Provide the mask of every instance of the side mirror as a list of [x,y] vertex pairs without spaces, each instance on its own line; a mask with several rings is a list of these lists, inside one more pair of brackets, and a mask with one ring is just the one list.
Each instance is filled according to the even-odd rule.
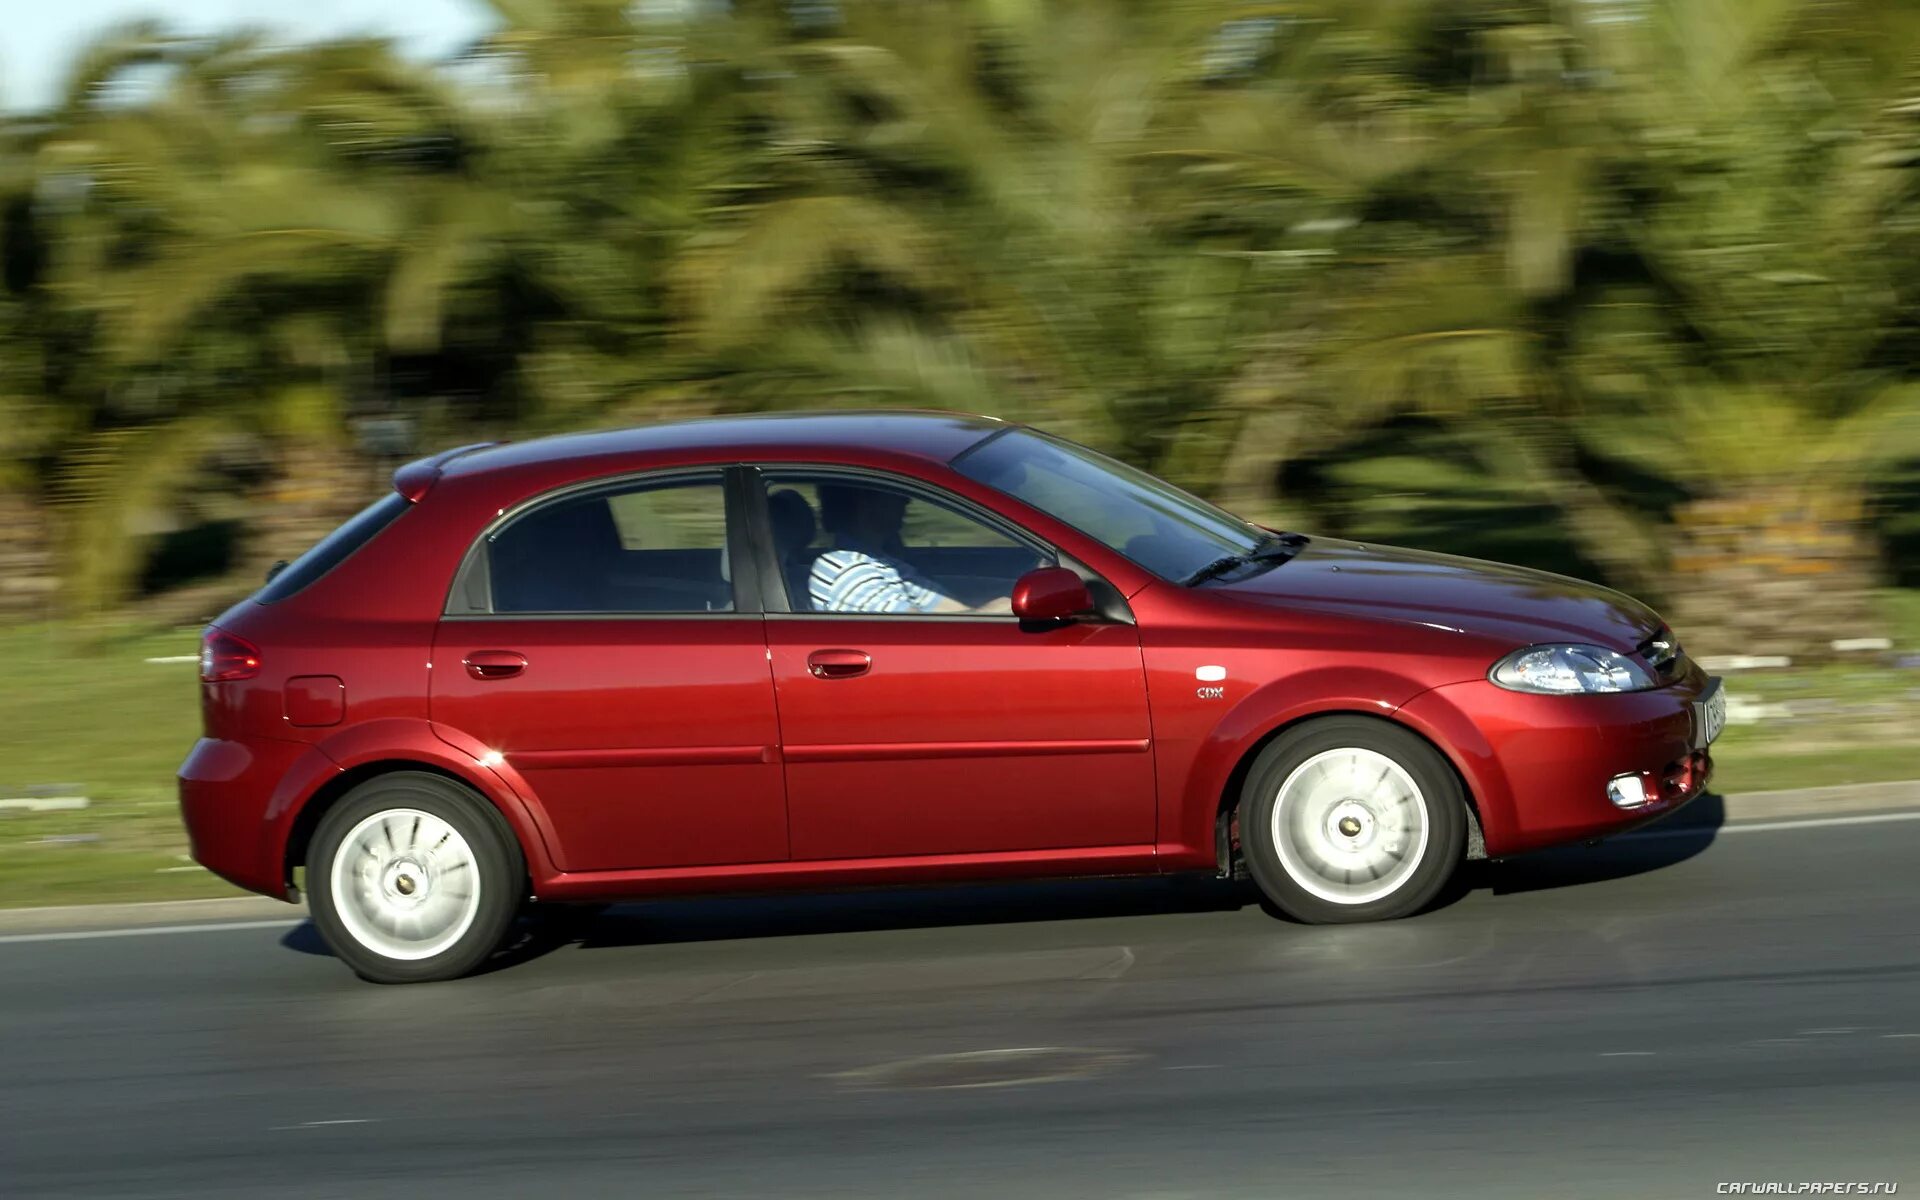
[[1054,566],[1037,568],[1026,573],[1016,581],[1011,594],[1011,612],[1023,622],[1048,622],[1062,620],[1094,611],[1094,602],[1084,581],[1073,571],[1064,567]]
[[270,583],[283,571],[290,565],[289,560],[282,559],[273,563],[267,570],[265,576],[265,581]]

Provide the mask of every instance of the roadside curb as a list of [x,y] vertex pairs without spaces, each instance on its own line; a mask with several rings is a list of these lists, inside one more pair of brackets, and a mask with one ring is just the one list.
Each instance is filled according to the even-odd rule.
[[1841,785],[1787,790],[1748,792],[1722,797],[1728,822],[1768,820],[1789,816],[1834,815],[1909,807],[1920,808],[1920,779],[1882,783]]
[[301,920],[306,916],[305,904],[290,904],[262,896],[237,896],[233,898],[0,909],[0,933],[19,933],[117,927],[274,919]]
[[[161,925],[283,919],[291,922],[306,919],[305,903],[290,904],[263,896],[238,896],[233,898],[0,909],[0,934],[29,933]],[[1793,817],[1835,816],[1903,809],[1920,810],[1920,779],[1894,782],[1741,793],[1721,797],[1725,824],[1755,823]],[[1658,826],[1677,830],[1704,825],[1698,802]]]

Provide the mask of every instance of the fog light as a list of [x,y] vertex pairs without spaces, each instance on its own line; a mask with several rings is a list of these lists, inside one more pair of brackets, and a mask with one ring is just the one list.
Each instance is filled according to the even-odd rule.
[[1617,807],[1624,809],[1635,808],[1646,804],[1650,799],[1645,785],[1640,775],[1635,773],[1627,773],[1615,777],[1609,781],[1606,789],[1609,800]]

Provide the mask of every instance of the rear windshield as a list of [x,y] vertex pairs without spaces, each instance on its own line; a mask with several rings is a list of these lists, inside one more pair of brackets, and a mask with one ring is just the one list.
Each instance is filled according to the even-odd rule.
[[259,603],[270,604],[294,595],[322,577],[371,540],[411,506],[399,493],[389,493],[343,524],[304,553],[265,585],[254,597]]

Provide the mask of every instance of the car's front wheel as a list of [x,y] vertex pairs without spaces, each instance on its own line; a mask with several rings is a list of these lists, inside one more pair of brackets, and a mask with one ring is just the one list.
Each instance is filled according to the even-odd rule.
[[1261,751],[1247,773],[1238,813],[1240,842],[1248,870],[1270,901],[1289,916],[1308,923],[1340,923],[1390,919],[1409,915],[1431,904],[1464,856],[1466,825],[1462,788],[1452,768],[1430,744],[1405,729],[1367,717],[1326,717],[1306,722],[1282,734]]
[[372,779],[351,790],[325,814],[309,846],[306,881],[313,921],[334,953],[363,978],[382,983],[417,982],[455,978],[473,971],[498,949],[509,932],[525,892],[522,860],[516,842],[484,800],[451,779],[422,772],[397,772]]

